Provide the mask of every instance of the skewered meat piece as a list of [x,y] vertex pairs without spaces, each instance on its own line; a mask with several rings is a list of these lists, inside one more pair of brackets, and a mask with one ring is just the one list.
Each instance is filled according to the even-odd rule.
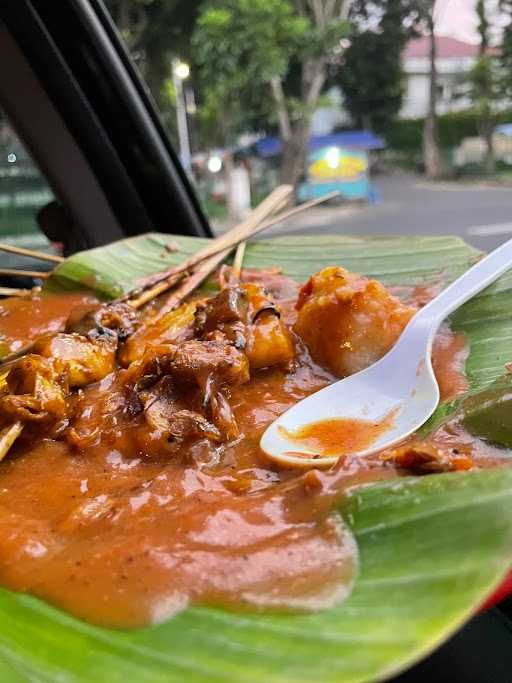
[[[178,345],[164,345],[148,348],[141,362],[132,366],[129,371],[133,382],[142,391],[152,387],[164,376],[172,382],[172,389],[180,394],[193,392],[199,389],[201,410],[208,411],[216,427],[225,439],[231,439],[239,433],[230,407],[223,393],[223,388],[230,385],[238,385],[249,381],[249,367],[247,357],[230,343],[221,333],[217,332],[217,338],[209,340],[190,340]],[[167,400],[171,398],[168,393]]]
[[294,357],[294,348],[288,331],[280,317],[280,311],[262,286],[254,283],[228,285],[216,296],[197,308],[195,322],[196,333],[203,338],[207,339],[220,330],[237,348],[244,349],[249,361],[250,367],[254,370],[288,362]]
[[241,384],[249,380],[249,373],[248,362],[245,354],[238,350],[219,334],[218,338],[213,340],[190,340],[177,345],[169,344],[148,347],[141,361],[130,368],[131,375],[135,381],[144,381],[144,378],[158,378],[165,375],[169,375],[175,379],[177,383],[195,385],[200,389],[208,401],[208,387],[217,387],[227,384]]
[[115,369],[116,352],[118,340],[116,332],[109,330],[104,333],[100,332],[93,338],[74,333],[60,333],[43,335],[32,344],[31,352],[2,366],[3,378],[0,396],[0,422],[7,425],[7,435],[11,433],[16,435],[11,439],[5,437],[0,444],[0,460],[4,457],[27,423],[32,423],[34,432],[35,424],[41,424],[44,429],[52,428],[63,429],[67,411],[66,399],[71,388],[79,388],[102,379]]
[[328,267],[311,277],[300,293],[297,305],[298,318],[294,329],[305,342],[314,360],[327,368],[341,378],[365,369],[384,355],[395,343],[406,325],[415,312],[414,308],[403,304],[380,283],[349,272],[342,267]]
[[225,440],[229,440],[238,436],[238,427],[228,402],[221,390],[227,385],[238,385],[249,381],[249,365],[247,356],[220,337],[220,333],[216,333],[218,339],[207,341],[192,340],[179,345],[170,363],[169,370],[172,377],[177,383],[196,384],[201,393],[203,409],[208,409],[212,419],[217,428],[221,431]]
[[197,302],[188,302],[160,317],[156,316],[143,320],[138,328],[126,340],[119,353],[119,360],[122,366],[127,367],[133,362],[141,359],[147,346],[152,345],[159,345],[169,343],[178,343],[192,338],[194,331],[194,316],[196,309]]
[[66,374],[68,383],[70,388],[78,388],[100,380],[115,369],[115,363],[117,344],[117,338],[115,334],[103,335],[94,340],[79,334],[56,333],[45,335],[36,340],[32,348],[32,353],[48,359],[57,359],[61,362],[61,366]]
[[65,332],[70,333],[77,333],[94,339],[100,336],[108,336],[110,331],[115,332],[121,341],[134,332],[138,321],[138,313],[133,307],[121,302],[114,302],[109,304],[95,305],[84,304],[75,308],[68,318],[66,325]]
[[[70,340],[78,335],[92,342],[101,341],[105,342],[105,349],[109,344],[117,346],[118,342],[134,331],[138,316],[137,312],[126,304],[116,302],[107,305],[89,304],[82,304],[77,306],[68,317],[64,334],[60,333],[62,340],[69,336]],[[44,338],[47,342],[51,335],[47,334],[32,343],[10,354],[3,359],[4,363],[31,353],[41,353],[39,340]],[[71,340],[67,346],[74,346]]]
[[191,340],[177,346],[172,356],[164,361],[165,374],[170,374],[178,382],[197,384],[203,395],[204,404],[208,402],[213,392],[222,386],[243,384],[249,380],[249,369],[246,355],[220,337],[216,339],[205,341]]
[[206,338],[216,331],[222,332],[237,348],[242,349],[246,347],[246,328],[249,318],[249,303],[246,291],[240,285],[227,285],[219,294],[202,304],[198,305],[195,316],[195,331],[201,337]]
[[182,407],[181,402],[174,389],[174,385],[170,377],[163,377],[152,390],[140,393],[140,398],[144,406],[144,414],[147,424],[164,438],[182,441],[189,439],[197,439],[206,438],[211,441],[218,442],[222,440],[221,432],[199,412],[190,410]]
[[60,363],[40,356],[29,354],[12,362],[5,368],[0,397],[0,416],[3,424],[10,423],[17,421],[47,424],[64,416],[66,411],[66,403],[67,387],[66,376]]
[[280,364],[286,364],[294,358],[295,353],[293,344],[288,330],[282,319],[278,308],[269,297],[265,289],[258,284],[247,283],[242,286],[247,294],[250,304],[249,308],[250,322],[248,327],[246,353],[248,357],[251,369],[255,370]]

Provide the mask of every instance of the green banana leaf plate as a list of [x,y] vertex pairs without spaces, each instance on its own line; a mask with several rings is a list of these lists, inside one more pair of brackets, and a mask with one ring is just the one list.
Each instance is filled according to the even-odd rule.
[[[470,617],[502,580],[512,562],[512,468],[407,478],[353,489],[333,513],[342,515],[352,530],[360,552],[360,571],[348,600],[335,608],[308,615],[235,613],[218,608],[194,607],[163,624],[130,631],[109,630],[86,623],[29,596],[0,589],[0,681],[12,683],[153,683],[162,682],[261,683],[341,683],[383,680],[411,665],[436,648]],[[278,267],[298,281],[303,281],[313,272],[326,265],[341,264],[354,271],[377,277],[389,286],[435,282],[444,286],[470,265],[478,253],[456,237],[407,237],[371,238],[313,236],[277,238],[250,243],[244,264],[248,268]],[[73,256],[57,268],[47,287],[51,290],[65,290],[88,286],[107,299],[128,291],[143,276],[177,262],[203,245],[201,240],[173,236],[180,253],[170,254],[164,247],[171,237],[152,233]],[[464,331],[471,346],[466,371],[473,392],[483,389],[503,374],[504,364],[512,358],[512,277],[507,275],[454,314],[451,325]],[[446,415],[447,407],[440,407],[438,416]]]

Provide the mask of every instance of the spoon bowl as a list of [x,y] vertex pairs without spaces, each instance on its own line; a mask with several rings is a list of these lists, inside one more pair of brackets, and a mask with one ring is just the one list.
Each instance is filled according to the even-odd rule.
[[[331,467],[345,454],[366,456],[396,444],[418,429],[435,411],[440,397],[438,384],[432,367],[431,352],[434,336],[445,317],[496,279],[512,265],[512,239],[480,261],[450,285],[411,319],[394,347],[378,361],[366,369],[332,384],[302,400],[274,421],[263,434],[260,445],[268,457],[282,465],[290,467]],[[322,449],[315,441],[302,437],[308,427],[325,425],[325,432],[333,431],[334,421],[359,421],[361,428],[373,428],[375,437],[365,445],[348,450],[340,440],[339,448]]]
[[367,425],[386,424],[381,434],[365,449],[357,451],[358,455],[365,456],[395,444],[418,429],[435,410],[439,401],[439,389],[429,358],[419,360],[411,355],[405,357],[402,338],[391,351],[370,367],[343,380],[330,385],[300,401],[271,424],[262,437],[260,445],[267,455],[290,467],[331,467],[347,451],[323,455],[305,441],[289,437],[299,432],[307,424],[325,422],[327,430],[331,420],[360,420]]

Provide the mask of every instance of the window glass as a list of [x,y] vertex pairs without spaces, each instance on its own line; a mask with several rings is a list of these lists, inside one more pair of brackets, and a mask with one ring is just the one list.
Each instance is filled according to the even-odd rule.
[[[39,248],[48,246],[48,240],[39,230],[36,216],[39,210],[54,199],[53,195],[45,179],[3,113],[0,110],[0,241],[6,242],[19,246],[31,248]],[[1,267],[27,267],[27,260],[3,253],[0,256]]]

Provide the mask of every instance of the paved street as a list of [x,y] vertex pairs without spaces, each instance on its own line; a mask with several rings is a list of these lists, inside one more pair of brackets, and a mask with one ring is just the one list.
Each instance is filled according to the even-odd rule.
[[369,206],[341,207],[318,207],[272,230],[268,234],[334,233],[383,235],[396,234],[457,234],[478,248],[488,251],[512,236],[512,187],[499,187],[477,182],[460,183],[456,182],[428,183],[418,176],[398,173],[392,175],[378,176],[373,180],[378,197],[377,203]]

